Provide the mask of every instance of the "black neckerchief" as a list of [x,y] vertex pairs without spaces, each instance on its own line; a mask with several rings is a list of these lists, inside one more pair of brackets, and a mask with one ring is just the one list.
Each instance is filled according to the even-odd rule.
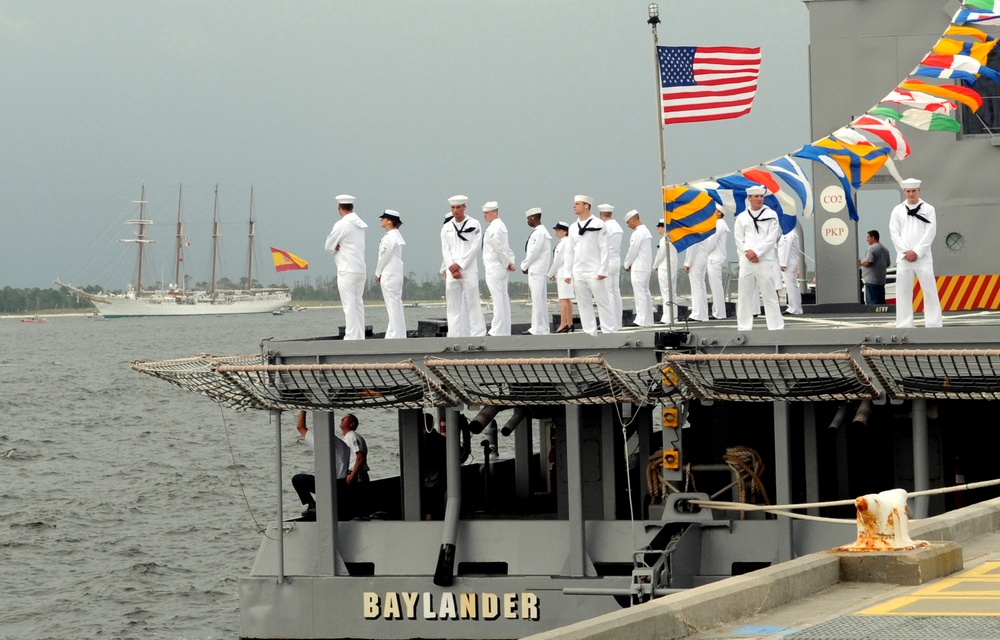
[[926,223],[930,223],[929,219],[923,216],[918,213],[922,205],[922,202],[917,204],[915,208],[911,209],[904,203],[908,216],[914,217]]
[[760,221],[760,216],[764,214],[765,209],[763,207],[759,211],[756,217],[751,210],[747,209],[747,212],[750,216],[753,221],[755,228],[755,232],[760,233],[758,222]]
[[578,230],[579,235],[583,236],[587,231],[599,231],[603,228],[588,228],[594,218],[590,217],[587,221],[585,225],[579,225]]
[[447,224],[449,222],[453,219],[453,217],[452,215],[448,215],[444,220],[443,224]]
[[467,242],[469,241],[463,234],[474,231],[474,228],[466,229],[466,226],[468,221],[467,219],[463,221],[461,229],[452,222],[452,226],[454,227],[457,237],[461,240]]

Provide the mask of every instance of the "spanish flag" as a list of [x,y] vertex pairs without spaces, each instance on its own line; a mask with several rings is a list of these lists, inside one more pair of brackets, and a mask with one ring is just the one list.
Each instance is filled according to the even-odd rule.
[[308,270],[308,262],[290,253],[276,248],[272,246],[270,248],[276,271],[279,272],[290,270]]

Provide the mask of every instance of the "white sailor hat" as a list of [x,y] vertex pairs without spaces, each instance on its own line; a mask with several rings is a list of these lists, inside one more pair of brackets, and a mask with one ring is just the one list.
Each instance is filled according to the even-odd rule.
[[558,221],[556,225],[554,225],[553,229],[558,230],[568,231],[569,226],[567,222],[562,221]]
[[541,208],[536,207],[529,209],[525,212],[526,219],[536,215],[541,216],[542,212]]
[[632,218],[638,215],[638,211],[634,209],[626,213],[625,218],[624,218],[626,222],[630,220]]
[[903,180],[900,184],[903,189],[915,189],[920,188],[921,184],[921,180],[916,179],[912,178],[908,178]]
[[449,205],[454,206],[465,205],[468,201],[468,197],[464,195],[456,195],[448,198]]
[[587,204],[593,206],[593,198],[589,196],[583,195],[574,195],[574,202],[582,202]]
[[747,195],[766,195],[767,191],[766,186],[758,184],[748,188],[746,191]]
[[356,199],[353,195],[342,194],[335,197],[336,201],[340,204],[354,204]]
[[400,216],[399,212],[391,209],[387,209],[380,215],[380,219],[385,218],[395,222],[401,222]]
[[487,212],[498,211],[498,203],[495,201],[490,201],[483,204],[482,210],[485,214]]
[[598,211],[602,213],[610,213],[614,211],[614,206],[609,204],[599,204],[598,207]]

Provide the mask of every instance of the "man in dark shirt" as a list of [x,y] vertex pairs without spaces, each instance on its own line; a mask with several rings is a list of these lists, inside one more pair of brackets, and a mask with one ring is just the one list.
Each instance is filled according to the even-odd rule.
[[862,268],[862,280],[864,284],[865,296],[866,305],[886,305],[885,292],[886,272],[890,262],[890,256],[888,251],[879,241],[879,232],[873,229],[867,233],[867,241],[869,245],[865,257],[858,263]]

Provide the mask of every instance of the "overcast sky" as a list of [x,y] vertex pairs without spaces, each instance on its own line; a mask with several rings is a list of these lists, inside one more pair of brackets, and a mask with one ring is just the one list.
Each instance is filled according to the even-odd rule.
[[[634,207],[649,221],[660,213],[654,66],[646,0],[423,0],[419,2],[97,1],[6,0],[0,7],[0,85],[3,91],[0,286],[46,287],[55,279],[122,289],[133,275],[122,220],[136,215],[141,181],[145,181],[149,216],[155,220],[157,268],[169,277],[178,185],[184,183],[184,216],[189,239],[188,274],[206,280],[214,184],[219,184],[226,276],[240,277],[250,188],[254,188],[263,283],[283,283],[335,274],[334,261],[322,248],[336,215],[335,194],[356,195],[358,212],[370,225],[367,241],[370,272],[381,235],[376,216],[387,207],[402,212],[406,270],[421,278],[436,272],[440,259],[438,232],[451,194],[466,193],[476,219],[484,202],[497,199],[519,260],[528,234],[523,211],[539,205],[546,225],[570,219],[573,194],[585,193],[616,206],[619,220]],[[661,1],[660,44],[761,46],[763,60],[758,94],[751,115],[725,122],[669,126],[666,131],[669,182],[680,182],[727,173],[795,150],[809,140],[808,87],[808,10],[799,0],[718,0],[712,3]],[[310,261],[309,271],[275,274],[267,248],[272,244]]]

